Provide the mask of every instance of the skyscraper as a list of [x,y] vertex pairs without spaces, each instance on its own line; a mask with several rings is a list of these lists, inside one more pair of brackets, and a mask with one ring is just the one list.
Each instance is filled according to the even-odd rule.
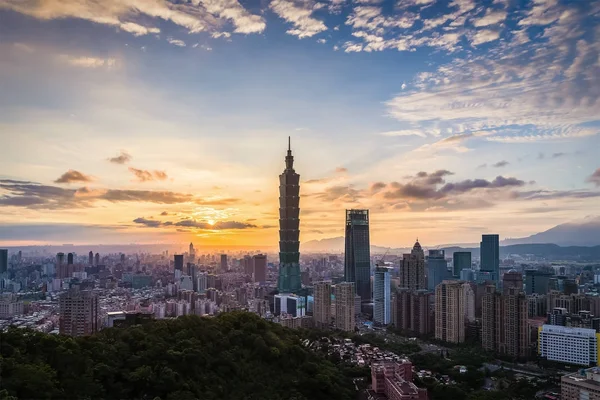
[[453,252],[453,276],[456,278],[460,278],[460,272],[464,269],[471,269],[472,263],[471,252]]
[[433,311],[430,306],[433,293],[423,289],[423,290],[412,291],[405,288],[400,288],[392,297],[392,322],[397,329],[419,335],[428,335],[433,333],[435,323],[433,319]]
[[362,301],[369,301],[371,297],[370,268],[370,248],[369,225],[369,210],[346,210],[345,247],[345,261],[344,280],[347,282],[355,282],[356,294],[360,296]]
[[98,296],[91,291],[75,288],[60,296],[59,301],[59,307],[60,311],[59,318],[59,332],[64,335],[77,336],[89,335],[98,331]]
[[67,264],[69,265],[73,265],[74,263],[74,254],[72,253],[68,253],[67,258]]
[[409,254],[404,254],[403,259],[400,264],[400,281],[399,288],[407,288],[411,290],[416,290],[427,289],[427,286],[425,276],[425,266],[424,253],[419,242],[417,240]]
[[57,261],[57,267],[58,267],[64,264],[65,260],[65,254],[61,252],[59,252],[56,257]]
[[553,274],[549,272],[538,270],[529,269],[525,271],[525,286],[526,294],[529,295],[536,293],[539,294],[547,294],[549,287],[549,281]]
[[335,324],[336,328],[345,331],[353,331],[355,327],[355,291],[353,282],[343,282],[335,285]]
[[179,270],[183,275],[184,259],[183,255],[176,255],[178,254],[174,255],[174,270]]
[[314,284],[314,308],[313,317],[316,328],[325,329],[329,328],[331,321],[331,303],[332,287],[330,282],[318,282]]
[[447,263],[445,257],[445,250],[429,250],[427,260],[427,267],[428,275],[427,273],[428,287],[429,290],[435,290],[435,287],[444,280],[452,279],[452,273],[448,269]]
[[280,215],[279,223],[280,227],[279,234],[280,238],[279,245],[279,256],[280,262],[278,282],[278,289],[280,293],[292,293],[301,289],[301,277],[299,261],[299,184],[300,175],[295,172],[293,165],[294,159],[292,155],[290,139],[288,137],[288,150],[285,158],[286,168],[279,177],[280,183],[279,189],[280,195],[279,199],[280,205],[279,211]]
[[220,272],[227,272],[228,270],[228,261],[227,254],[221,254],[220,259]]
[[455,343],[462,343],[465,339],[465,316],[467,309],[466,301],[470,298],[465,295],[465,290],[468,290],[468,284],[461,281],[444,281],[436,287],[435,294],[435,338],[444,341]]
[[94,255],[94,254],[91,250],[88,255],[89,258],[88,263],[89,265],[93,265]]
[[0,249],[0,274],[6,273],[8,269],[8,249]]
[[100,263],[100,257],[99,253],[96,253],[95,256],[95,264],[97,267]]
[[253,271],[252,275],[253,277],[253,281],[255,282],[264,284],[266,282],[267,256],[264,254],[257,254],[252,257],[252,261]]
[[506,294],[510,288],[514,288],[519,291],[523,291],[523,275],[515,270],[511,270],[503,274],[502,280],[503,284],[502,286],[504,295]]
[[480,243],[480,259],[481,263],[480,268],[481,271],[490,272],[492,276],[492,280],[497,284],[500,278],[499,275],[499,234],[484,234]]
[[189,255],[191,258],[195,257],[195,251],[193,243],[190,242],[189,249]]
[[391,321],[391,313],[390,306],[391,308],[390,287],[390,273],[387,267],[377,266],[374,273],[373,289],[374,308],[373,321],[379,325],[388,325]]

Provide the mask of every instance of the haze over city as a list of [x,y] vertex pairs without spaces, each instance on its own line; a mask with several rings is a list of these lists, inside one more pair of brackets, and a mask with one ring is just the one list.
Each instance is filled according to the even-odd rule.
[[502,239],[528,236],[567,222],[597,222],[600,187],[599,149],[600,42],[599,1],[513,1],[435,0],[328,2],[274,0],[270,2],[222,1],[152,2],[71,0],[48,2],[0,0],[0,132],[3,152],[0,158],[0,244],[5,246],[39,244],[194,243],[201,246],[261,246],[275,248],[278,243],[278,180],[290,136],[300,180],[300,242],[344,236],[344,209],[370,209],[371,244],[408,248],[418,236],[423,244],[478,243],[482,232],[497,232]]

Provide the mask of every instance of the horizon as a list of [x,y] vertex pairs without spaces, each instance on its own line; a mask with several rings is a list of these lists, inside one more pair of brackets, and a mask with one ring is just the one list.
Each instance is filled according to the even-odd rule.
[[300,183],[300,242],[344,236],[344,209],[370,209],[370,241],[382,247],[402,248],[418,237],[429,243],[478,243],[482,233],[498,233],[502,239],[524,238],[566,223],[600,222],[600,116],[600,1],[455,0],[451,2],[428,0],[291,1],[258,2],[251,0],[174,2],[161,0],[151,2],[72,0],[57,2],[0,1],[0,120],[0,138],[4,151],[0,160],[0,247],[110,242],[154,245],[192,242],[200,248],[278,248],[278,176],[284,169],[289,136]]

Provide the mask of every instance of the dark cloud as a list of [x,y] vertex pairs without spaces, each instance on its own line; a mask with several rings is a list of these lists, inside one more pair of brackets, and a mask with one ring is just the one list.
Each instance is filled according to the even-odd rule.
[[317,198],[327,201],[357,202],[360,197],[362,197],[361,191],[355,189],[350,186],[333,186],[327,188],[322,192],[315,194]]
[[529,200],[550,200],[567,198],[576,199],[582,199],[600,197],[600,192],[582,191],[583,190],[563,191],[537,190],[539,191],[535,191],[519,192],[514,193],[514,197]]
[[465,193],[475,189],[494,189],[510,187],[518,187],[526,185],[524,181],[512,177],[506,178],[502,176],[497,176],[492,182],[484,179],[466,180],[454,183],[446,183],[439,191],[445,194],[454,193]]
[[374,193],[379,191],[385,188],[386,186],[386,184],[382,182],[376,182],[371,184],[369,190]]
[[495,168],[500,168],[505,166],[509,164],[509,162],[503,160],[491,165]]
[[553,160],[555,158],[558,158],[566,155],[568,154],[563,152],[559,152],[557,153],[553,153],[552,156]]
[[479,169],[485,169],[487,166],[487,164],[485,163],[480,165],[476,168]]
[[162,222],[144,218],[137,218],[132,222],[149,227],[155,228],[163,226],[172,226],[184,228],[191,228],[209,230],[229,230],[238,229],[257,228],[257,225],[246,223],[235,221],[219,221],[212,225],[204,221],[198,221],[191,219],[186,219],[176,222]]
[[92,181],[92,178],[78,171],[70,169],[53,182],[58,183],[63,183],[82,182],[86,183]]
[[597,168],[586,180],[586,182],[592,183],[596,186],[599,187],[600,185],[600,168]]
[[132,156],[125,151],[121,151],[119,155],[108,159],[109,162],[122,165],[127,163],[132,160]]
[[166,211],[162,211],[164,212],[161,212],[160,216],[161,215],[162,216],[166,216],[170,214]]
[[154,170],[154,171],[145,170],[137,169],[129,166],[129,171],[133,173],[136,177],[139,182],[144,182],[158,180],[165,180],[168,178],[167,174],[163,171]]
[[231,198],[215,199],[207,199],[199,198],[190,194],[167,191],[105,189],[95,189],[87,187],[82,187],[78,189],[69,189],[56,186],[43,185],[31,182],[8,180],[0,180],[0,188],[6,194],[0,195],[0,205],[21,207],[33,209],[69,209],[93,207],[97,201],[122,202],[145,202],[161,204],[193,203],[199,205],[210,205],[215,206],[232,204],[240,200]]

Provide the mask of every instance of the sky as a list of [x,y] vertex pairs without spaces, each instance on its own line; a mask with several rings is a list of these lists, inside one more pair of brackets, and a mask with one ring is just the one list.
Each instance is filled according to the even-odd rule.
[[600,197],[600,1],[523,0],[333,0],[320,2],[309,0],[0,0],[0,245],[50,244],[195,243],[196,247],[238,245],[276,247],[278,243],[278,176],[283,170],[289,135],[301,184],[301,241],[343,236],[345,208],[369,208],[371,221],[371,242],[383,246],[407,246],[418,237],[423,244],[478,243],[481,233],[498,233],[503,238],[524,237],[562,223],[599,217]]

